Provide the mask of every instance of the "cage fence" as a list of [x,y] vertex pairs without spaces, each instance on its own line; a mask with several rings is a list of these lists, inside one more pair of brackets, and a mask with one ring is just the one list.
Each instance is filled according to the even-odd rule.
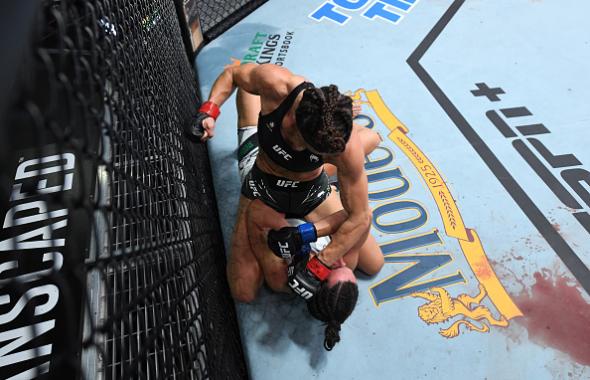
[[[177,12],[180,0],[42,0],[9,2],[15,9],[27,6],[34,22],[22,39],[27,45],[10,82],[9,94],[0,108],[0,224],[0,352],[0,377],[4,378],[181,379],[240,379],[248,377],[233,307],[225,277],[225,259],[206,146],[190,142],[183,135],[183,126],[192,121],[199,104],[198,87],[182,34],[183,23]],[[221,10],[212,2],[202,1],[199,6],[221,16],[214,18],[202,10],[200,17],[208,31],[221,31],[230,16],[253,9],[260,1],[225,1]],[[5,23],[22,23],[21,13],[3,12]]]
[[243,18],[265,3],[268,0],[228,0],[224,1],[212,0],[196,0],[197,6],[201,21],[201,27],[205,41],[210,41],[217,37]]

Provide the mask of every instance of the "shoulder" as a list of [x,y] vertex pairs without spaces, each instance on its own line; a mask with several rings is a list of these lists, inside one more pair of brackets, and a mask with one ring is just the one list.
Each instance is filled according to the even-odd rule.
[[293,89],[306,80],[304,77],[293,73],[286,68],[272,64],[264,64],[256,66],[254,77],[258,85],[259,93],[263,107],[266,105],[273,109],[285,99]]
[[268,85],[277,85],[287,83],[292,80],[292,78],[297,76],[285,67],[279,66],[272,64],[263,64],[259,65],[253,65],[253,73],[256,78],[261,84]]
[[295,74],[283,67],[272,64],[261,64],[247,63],[245,64],[235,64],[226,66],[224,69],[231,77],[235,85],[253,94],[265,97],[285,97],[292,89],[305,80],[305,78]]

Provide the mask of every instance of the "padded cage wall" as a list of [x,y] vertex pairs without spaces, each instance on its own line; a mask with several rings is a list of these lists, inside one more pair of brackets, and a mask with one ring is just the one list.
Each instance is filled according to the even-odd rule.
[[205,144],[190,143],[183,135],[183,126],[192,121],[199,104],[195,75],[184,42],[175,0],[4,0],[0,14],[3,36],[0,111],[0,285],[0,377],[118,379],[122,378],[239,379],[247,377],[234,309],[225,278],[225,260]]

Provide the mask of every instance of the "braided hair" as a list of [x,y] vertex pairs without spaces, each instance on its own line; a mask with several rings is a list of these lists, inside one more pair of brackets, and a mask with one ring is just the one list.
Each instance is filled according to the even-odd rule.
[[349,281],[342,281],[329,288],[327,282],[323,282],[315,296],[307,302],[307,306],[310,313],[314,318],[326,323],[324,347],[327,351],[331,351],[336,343],[340,341],[340,334],[341,324],[350,316],[356,305],[358,298],[358,289],[357,284]]
[[352,130],[352,99],[340,93],[336,85],[331,85],[318,88],[314,87],[304,91],[303,96],[295,112],[296,116],[296,123],[299,131],[307,144],[320,153],[340,153],[344,150]]

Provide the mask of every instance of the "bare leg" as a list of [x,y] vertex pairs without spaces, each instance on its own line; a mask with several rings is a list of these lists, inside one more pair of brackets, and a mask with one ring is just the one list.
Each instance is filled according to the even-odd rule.
[[366,156],[375,150],[375,149],[382,141],[380,134],[371,129],[359,126],[353,127],[358,130],[365,154]]
[[384,264],[384,257],[374,237],[370,234],[369,234],[364,244],[360,249],[360,253],[358,259],[358,269],[371,276],[376,274],[380,271]]
[[231,251],[227,268],[227,275],[231,293],[234,299],[243,302],[250,302],[254,300],[258,290],[262,283],[263,278],[260,266],[251,248],[247,232],[246,217],[246,211],[251,201],[240,195],[240,199],[236,221],[232,237]]
[[260,200],[254,200],[250,205],[246,216],[248,229],[248,234],[253,252],[262,268],[264,279],[269,287],[275,291],[287,291],[287,266],[284,260],[278,257],[268,248],[267,241],[267,234],[270,229],[278,230],[289,225],[285,219],[284,215],[278,212],[266,205]]

